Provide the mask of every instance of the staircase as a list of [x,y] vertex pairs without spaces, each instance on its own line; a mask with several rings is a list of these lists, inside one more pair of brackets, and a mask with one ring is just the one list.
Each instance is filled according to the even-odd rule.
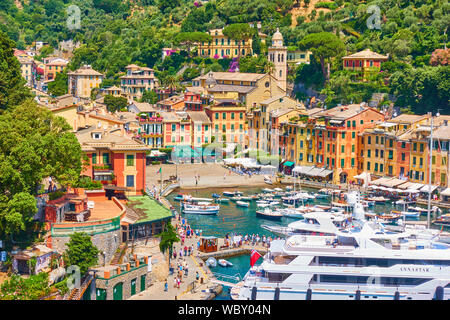
[[110,262],[111,265],[116,265],[120,263],[125,253],[127,248],[127,244],[126,243],[122,243],[118,248],[116,252],[112,258]]
[[62,300],[80,300],[91,283],[94,278],[94,276],[90,274],[86,277],[85,277],[82,283],[79,288],[74,288],[68,295],[64,296],[64,299]]

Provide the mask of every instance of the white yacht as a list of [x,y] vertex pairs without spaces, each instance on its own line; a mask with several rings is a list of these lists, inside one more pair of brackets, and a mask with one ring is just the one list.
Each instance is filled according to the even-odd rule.
[[[361,202],[356,202],[353,212],[354,220],[351,227],[341,228],[329,218],[318,230],[330,230],[329,234],[324,232],[316,233],[308,232],[291,236],[285,240],[274,240],[261,265],[252,267],[234,292],[233,298],[243,300],[255,299],[316,300],[383,300],[381,299],[398,300],[450,299],[450,245],[435,241],[433,237],[422,239],[409,230],[400,233],[387,231],[378,221],[365,221]],[[292,227],[296,224],[301,227],[296,230],[308,231],[306,225],[300,225],[301,221],[296,221],[288,226]]]

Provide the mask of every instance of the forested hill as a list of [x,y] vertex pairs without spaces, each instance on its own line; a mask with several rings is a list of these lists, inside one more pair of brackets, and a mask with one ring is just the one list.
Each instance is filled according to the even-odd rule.
[[[306,0],[219,0],[212,1],[158,0],[0,0],[0,27],[21,49],[35,41],[45,41],[57,49],[59,41],[72,39],[83,44],[75,52],[70,68],[76,68],[83,63],[88,63],[114,81],[127,64],[136,63],[153,67],[164,77],[175,75],[184,63],[190,63],[189,74],[194,75],[213,66],[217,69],[223,68],[225,63],[200,61],[180,55],[161,63],[161,48],[173,46],[174,36],[180,32],[206,31],[212,28],[220,28],[232,23],[261,22],[263,32],[270,36],[278,27],[283,34],[286,46],[295,47],[309,34],[327,32],[337,35],[345,48],[329,59],[331,63],[331,78],[326,82],[322,75],[317,60],[294,71],[290,78],[326,93],[329,105],[345,102],[366,100],[373,92],[393,92],[399,99],[397,103],[417,111],[423,111],[436,103],[447,108],[450,89],[448,58],[437,52],[432,56],[436,49],[443,49],[448,38],[447,28],[450,23],[450,5],[448,0],[425,0],[327,1],[321,2]],[[366,48],[390,56],[389,61],[384,64],[385,73],[376,86],[355,86],[350,80],[350,76],[341,70],[340,57]],[[67,8],[71,5],[79,6],[81,15],[81,29],[71,30],[67,26],[68,15]],[[370,5],[377,5],[380,10],[380,29],[369,29],[367,25],[376,22],[373,11],[367,11]],[[307,16],[292,17],[291,12],[301,12],[305,6],[314,6]]]

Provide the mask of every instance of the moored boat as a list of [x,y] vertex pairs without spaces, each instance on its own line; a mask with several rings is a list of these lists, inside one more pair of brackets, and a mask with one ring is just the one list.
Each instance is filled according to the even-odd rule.
[[265,210],[257,210],[256,212],[256,216],[259,217],[267,219],[276,220],[281,220],[281,219],[283,216],[284,215],[280,213],[272,210],[268,208],[263,209]]
[[218,213],[220,209],[220,205],[218,204],[212,204],[208,202],[198,202],[194,203],[190,202],[182,202],[181,211],[186,214],[190,214],[209,215],[213,215]]
[[246,207],[248,208],[250,204],[248,202],[240,201],[236,201],[236,205],[240,207]]
[[224,259],[219,259],[218,262],[219,265],[223,267],[230,267],[234,265],[230,262]]

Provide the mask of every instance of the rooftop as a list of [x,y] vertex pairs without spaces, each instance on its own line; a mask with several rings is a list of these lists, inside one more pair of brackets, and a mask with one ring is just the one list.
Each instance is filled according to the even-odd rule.
[[156,221],[164,219],[171,218],[172,214],[169,210],[154,200],[149,197],[145,195],[143,196],[128,196],[129,201],[128,206],[132,211],[127,210],[127,214],[123,220],[123,222],[132,223],[141,223],[151,221]]
[[211,122],[209,118],[206,113],[207,112],[201,111],[187,111],[187,113],[192,121],[195,122],[199,122],[203,123],[210,124]]
[[85,75],[102,76],[104,75],[97,71],[93,69],[92,68],[92,67],[88,65],[84,65],[84,66],[75,71],[67,73],[69,74],[67,75],[77,75],[75,76]]
[[210,72],[206,74],[198,77],[192,80],[205,80],[211,75],[214,79],[218,80],[239,81],[256,81],[264,77],[266,74],[251,73],[231,72]]
[[381,54],[374,52],[369,49],[365,49],[365,50],[352,54],[348,56],[345,56],[341,59],[354,59],[358,58],[367,59],[376,59],[387,60],[388,58],[388,56],[381,55]]

